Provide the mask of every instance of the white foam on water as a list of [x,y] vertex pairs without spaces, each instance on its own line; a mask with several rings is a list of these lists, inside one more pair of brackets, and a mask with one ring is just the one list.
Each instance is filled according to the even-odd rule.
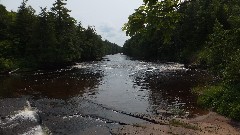
[[22,134],[23,135],[45,135],[45,134],[41,126],[39,125],[32,128],[32,129]]
[[163,71],[170,71],[183,70],[187,70],[186,67],[185,69],[183,64],[175,63],[173,64],[165,64],[160,67],[160,70]]
[[2,121],[1,124],[1,125],[5,125],[13,122],[16,120],[27,120],[35,122],[39,121],[37,119],[38,114],[37,114],[36,110],[33,110],[31,106],[29,101],[25,102],[27,103],[27,106],[23,109],[25,110],[22,110],[18,111],[18,113],[9,117],[8,119],[7,117],[7,121],[3,123]]
[[27,109],[32,110],[32,108],[29,101],[26,101],[27,105]]
[[114,68],[111,67],[105,67],[106,70],[110,70]]
[[[10,129],[14,128],[20,124],[19,121],[25,122],[26,121],[36,122],[36,123],[38,122],[38,118],[39,118],[36,110],[32,110],[32,108],[29,101],[27,101],[26,104],[27,104],[24,109],[25,110],[21,110],[17,112],[17,114],[12,115],[6,118],[5,120],[1,121],[0,120],[0,124],[2,128],[6,128]],[[38,127],[34,127],[31,131],[24,133],[27,135],[43,135],[43,132],[41,126],[36,126]]]
[[152,72],[157,69],[156,67],[152,66],[150,67],[148,67],[146,71],[147,72]]
[[36,119],[37,113],[34,111],[30,110],[27,108],[26,108],[22,111],[21,111],[17,114],[16,114],[11,117],[10,117],[9,121],[13,121],[17,119],[28,120],[35,122],[37,122],[37,117]]
[[92,66],[96,64],[81,63],[78,63],[75,65],[71,67],[73,68],[84,69],[94,67]]
[[147,66],[145,65],[138,65],[136,66],[135,67],[135,71],[137,71],[147,69]]
[[19,112],[19,113],[11,117],[10,120],[12,121],[17,119],[28,120],[32,121],[37,122],[37,118],[36,118],[38,114],[37,114],[35,110],[33,110],[31,106],[29,101],[26,101],[27,106],[26,106],[24,110],[20,111]]

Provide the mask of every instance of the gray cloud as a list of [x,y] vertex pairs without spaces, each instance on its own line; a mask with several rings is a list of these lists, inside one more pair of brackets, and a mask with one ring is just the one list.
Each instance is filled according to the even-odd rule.
[[103,25],[102,25],[99,27],[100,31],[106,33],[110,33],[114,31],[114,28],[109,26],[110,25],[105,24]]
[[126,33],[122,31],[121,28],[112,25],[107,23],[105,23],[103,24],[98,27],[96,27],[97,31],[103,38],[104,39],[106,39],[110,41],[111,42],[116,43],[121,46],[124,44],[125,40],[129,38],[130,37],[126,37],[125,34]]

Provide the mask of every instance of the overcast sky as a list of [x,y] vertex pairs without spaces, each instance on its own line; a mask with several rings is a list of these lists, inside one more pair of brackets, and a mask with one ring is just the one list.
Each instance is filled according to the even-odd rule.
[[[68,0],[67,8],[73,11],[69,14],[73,17],[79,21],[81,21],[84,27],[87,27],[88,25],[92,26],[94,25],[97,31],[97,33],[103,37],[103,39],[106,39],[121,46],[123,45],[125,41],[125,40],[129,38],[125,36],[125,32],[121,32],[121,28],[125,22],[126,23],[128,19],[128,16],[134,12],[134,9],[138,8],[142,3],[142,0]],[[40,11],[40,7],[46,7],[50,8],[54,2],[56,0],[29,0],[28,3],[30,5],[38,12]],[[20,5],[22,1],[23,0],[0,0],[0,3],[4,5],[9,10],[17,11],[17,9]]]

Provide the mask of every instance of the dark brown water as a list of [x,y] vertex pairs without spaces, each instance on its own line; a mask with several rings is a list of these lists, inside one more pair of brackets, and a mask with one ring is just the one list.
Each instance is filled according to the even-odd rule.
[[191,91],[193,87],[207,83],[212,80],[210,76],[202,71],[192,71],[184,68],[183,65],[175,63],[168,63],[168,64],[139,61],[129,59],[127,56],[119,54],[106,56],[102,61],[93,62],[79,63],[69,68],[52,71],[40,71],[24,73],[20,73],[9,76],[0,76],[0,134],[54,134],[111,134],[110,129],[119,125],[133,124],[138,123],[147,123],[152,122],[140,117],[142,115],[161,115],[158,110],[168,110],[174,115],[191,115],[191,116],[204,114],[206,111],[202,109],[196,104],[197,98]]

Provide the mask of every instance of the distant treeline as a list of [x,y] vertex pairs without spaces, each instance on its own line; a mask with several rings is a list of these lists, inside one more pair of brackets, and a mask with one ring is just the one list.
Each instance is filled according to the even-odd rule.
[[125,42],[123,49],[125,54],[143,59],[156,59],[162,61],[174,61],[183,63],[189,65],[199,65],[203,68],[205,68],[217,75],[221,80],[219,84],[205,88],[202,96],[199,101],[209,107],[211,107],[218,112],[227,116],[240,120],[240,37],[240,0],[161,0],[143,0],[144,4],[137,9],[133,14],[129,16],[129,21],[125,24],[123,28],[131,38]]
[[5,7],[0,4],[0,69],[2,73],[19,67],[34,68],[48,68],[62,66],[77,61],[96,60],[107,54],[113,54],[121,52],[121,47],[106,40],[102,40],[101,36],[96,33],[94,27],[85,28],[72,17],[69,14],[70,10],[66,9],[66,0],[56,0],[49,12],[46,8],[41,8],[41,12],[37,15],[32,7],[27,5],[27,0],[23,0],[17,12],[7,11]]

